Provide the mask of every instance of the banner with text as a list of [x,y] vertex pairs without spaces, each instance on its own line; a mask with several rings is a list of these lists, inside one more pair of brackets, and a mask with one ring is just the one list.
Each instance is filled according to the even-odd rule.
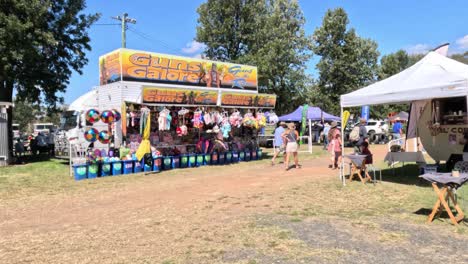
[[143,86],[143,103],[167,104],[170,105],[195,105],[216,106],[218,99],[218,91],[181,89],[165,88]]
[[268,94],[253,94],[239,93],[235,93],[221,92],[221,106],[232,106],[245,107],[268,108],[274,108],[276,103],[276,95]]
[[121,67],[121,55],[120,50],[117,50],[99,57],[99,67],[100,85],[103,85],[111,83],[122,80]]
[[[211,88],[224,88],[248,90],[257,90],[257,67],[230,63],[205,60],[196,58],[192,58],[125,49],[121,49],[100,57],[100,68],[102,73],[110,72],[109,67],[121,70],[122,81],[134,81],[160,83],[167,84],[206,87]],[[119,67],[115,67],[113,58],[116,54],[120,54],[120,58]],[[101,84],[107,80],[113,80],[110,75],[103,74],[103,77],[109,78],[101,78]]]

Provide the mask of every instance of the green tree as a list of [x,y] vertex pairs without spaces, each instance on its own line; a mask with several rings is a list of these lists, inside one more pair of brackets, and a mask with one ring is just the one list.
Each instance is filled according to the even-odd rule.
[[375,81],[377,70],[377,62],[379,55],[377,48],[377,43],[369,39],[359,37],[353,28],[348,28],[349,20],[345,10],[341,8],[327,11],[323,19],[322,25],[316,29],[313,35],[314,43],[313,52],[321,57],[317,67],[319,75],[315,93],[316,97],[315,100],[321,102],[324,108],[333,113],[338,114],[340,107],[340,95],[356,90]]
[[38,115],[40,111],[40,109],[39,105],[26,101],[18,100],[18,98],[15,98],[14,101],[15,107],[14,105],[13,112],[13,123],[15,123],[19,124],[20,131],[23,132],[32,132],[31,125],[35,121],[37,120],[36,115]]
[[455,54],[454,54],[449,57],[460,62],[465,63],[463,64],[468,64],[468,51],[463,52],[465,53]]
[[[52,108],[64,100],[56,94],[65,90],[73,70],[81,73],[81,68],[88,62],[84,52],[91,49],[87,30],[98,18],[98,14],[88,15],[81,13],[85,6],[85,0],[2,0],[0,7],[0,65],[0,101],[11,102],[14,89],[18,100],[38,103],[42,101],[47,106]],[[9,110],[9,127],[11,132],[12,111]]]
[[205,54],[210,59],[255,65],[258,67],[258,75],[259,91],[275,93],[278,97],[276,109],[279,113],[291,110],[305,102],[311,80],[305,73],[305,64],[311,56],[311,38],[304,33],[305,18],[296,0],[274,0],[270,1],[244,0],[225,1],[221,0],[209,0],[198,8],[199,15],[196,40],[203,43],[207,46]]

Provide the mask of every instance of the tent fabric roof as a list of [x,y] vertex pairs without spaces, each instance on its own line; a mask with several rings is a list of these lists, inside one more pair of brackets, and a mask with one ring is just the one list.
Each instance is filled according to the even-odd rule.
[[[325,121],[338,121],[341,119],[340,118],[324,112],[318,107],[309,106],[307,115],[307,119],[309,120],[317,121],[322,119],[322,111],[323,113],[323,117]],[[299,106],[296,110],[291,113],[279,117],[280,122],[281,121],[301,121],[302,119],[302,112],[303,106]]]
[[69,105],[68,110],[71,111],[81,111],[85,110],[89,108],[96,107],[98,106],[98,99],[97,90],[91,90],[78,98]]
[[430,52],[416,64],[401,72],[388,78],[347,94],[341,95],[341,107],[348,107],[368,105],[399,103],[405,103],[420,100],[425,100],[435,98],[442,98],[464,96],[468,96],[468,65],[461,63],[434,52]]

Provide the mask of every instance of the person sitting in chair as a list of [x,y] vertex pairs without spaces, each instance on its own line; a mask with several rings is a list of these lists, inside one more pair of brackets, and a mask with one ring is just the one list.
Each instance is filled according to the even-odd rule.
[[373,159],[372,154],[369,149],[369,143],[364,141],[360,147],[360,154],[363,155],[367,155],[365,164],[371,164],[373,163]]

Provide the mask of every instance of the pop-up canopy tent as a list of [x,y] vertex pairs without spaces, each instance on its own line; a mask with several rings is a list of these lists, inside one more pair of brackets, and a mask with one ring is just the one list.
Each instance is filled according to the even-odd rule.
[[[316,121],[322,120],[322,115],[325,122],[326,121],[339,121],[340,119],[339,117],[335,116],[332,115],[322,111],[319,107],[315,107],[309,106],[307,114],[307,120]],[[302,120],[302,112],[303,106],[299,106],[296,110],[291,113],[279,117],[280,122],[281,121],[295,121],[297,122]]]
[[98,95],[97,90],[91,90],[78,98],[69,105],[68,110],[71,111],[83,111],[93,107],[97,107],[98,105]]
[[[411,108],[408,127],[407,138],[416,137],[416,123],[419,118],[419,111],[413,111],[416,105],[420,104],[424,104],[429,100],[437,98],[464,97],[468,95],[468,65],[459,62],[446,57],[436,52],[430,52],[416,64],[399,73],[388,78],[347,94],[341,95],[341,113],[344,107],[352,107],[368,105],[404,103],[411,103]],[[344,177],[341,173],[343,182],[344,184]]]

